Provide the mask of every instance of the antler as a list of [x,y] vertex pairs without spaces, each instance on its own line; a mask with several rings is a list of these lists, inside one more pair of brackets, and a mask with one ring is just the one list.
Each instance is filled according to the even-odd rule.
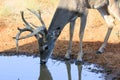
[[44,22],[41,17],[41,13],[38,9],[38,13],[35,12],[35,11],[28,9],[29,11],[35,15],[36,15],[36,16],[40,21],[42,24],[43,25],[45,26]]
[[[16,39],[16,49],[18,53],[18,42],[19,40],[34,36],[37,38],[38,41],[41,37],[39,36],[40,33],[44,41],[45,41],[45,37],[47,33],[47,29],[46,29],[45,25],[41,17],[41,15],[39,10],[39,14],[34,11],[32,11],[32,10],[28,9],[32,13],[35,14],[40,21],[41,22],[42,26],[40,27],[39,26],[35,26],[34,24],[31,23],[30,24],[25,20],[25,18],[24,18],[24,12],[22,11],[20,13],[21,13],[21,15],[23,22],[25,23],[25,28],[22,29],[18,28],[19,32],[17,34],[15,38]],[[22,32],[28,31],[32,33],[25,36],[20,37],[20,35]],[[35,28],[31,27],[34,26]],[[31,25],[30,25],[31,24]]]

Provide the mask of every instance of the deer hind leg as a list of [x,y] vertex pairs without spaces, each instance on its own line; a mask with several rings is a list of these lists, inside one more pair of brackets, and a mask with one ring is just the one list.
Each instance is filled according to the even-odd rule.
[[75,20],[72,20],[70,23],[70,30],[69,28],[70,32],[70,38],[68,46],[68,50],[66,52],[65,59],[70,59],[71,52],[72,44],[73,34],[74,32]]
[[106,46],[110,35],[113,28],[111,27],[109,27],[105,38],[103,43],[99,49],[98,48],[97,54],[100,54],[104,52]]
[[82,64],[78,64],[76,65],[78,69],[78,80],[81,80],[82,76]]
[[67,68],[68,80],[72,80],[71,73],[71,65],[69,61],[65,61],[66,67]]
[[108,26],[108,30],[103,43],[99,49],[98,49],[97,53],[99,54],[103,53],[107,44],[108,40],[113,28],[114,24],[114,18],[111,16],[105,16],[105,21],[107,22]]
[[87,17],[87,13],[84,13],[81,17],[81,25],[79,34],[80,42],[80,49],[78,53],[77,61],[79,62],[80,61],[81,62],[82,61],[83,53],[82,44],[83,46],[83,41],[84,31],[86,24]]
[[97,10],[101,13],[101,14],[104,19],[108,25],[108,30],[103,43],[99,49],[98,49],[97,53],[100,54],[104,52],[106,46],[110,35],[114,25],[114,19],[110,14],[109,16],[105,10],[100,8],[100,9]]

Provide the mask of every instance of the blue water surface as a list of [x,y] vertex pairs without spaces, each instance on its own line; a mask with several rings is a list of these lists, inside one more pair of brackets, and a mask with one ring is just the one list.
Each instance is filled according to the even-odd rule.
[[49,59],[48,63],[47,64],[43,66],[44,65],[40,65],[40,61],[39,57],[33,58],[33,56],[28,56],[30,57],[26,56],[0,56],[0,80],[105,80],[104,73],[91,71],[91,69],[96,69],[94,70],[98,71],[103,69],[101,67],[97,67],[93,64],[91,64],[79,65],[79,71],[78,69],[78,65],[73,64],[75,63],[62,62],[57,60]]

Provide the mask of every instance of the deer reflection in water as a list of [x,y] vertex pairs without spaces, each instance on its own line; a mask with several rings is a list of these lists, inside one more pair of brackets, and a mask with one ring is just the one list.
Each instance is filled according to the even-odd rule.
[[46,64],[42,64],[41,66],[40,64],[40,75],[38,80],[53,80],[53,79],[50,72],[49,71]]
[[[68,75],[68,80],[72,80],[72,79],[71,76],[72,78],[71,73],[71,63],[69,61],[65,61],[66,66]],[[82,66],[79,62],[79,64],[76,64],[76,65],[78,69],[78,80],[81,80],[81,74],[82,70]]]
[[[40,75],[38,79],[39,80],[54,80],[51,73],[50,72],[46,64],[41,64],[40,67]],[[68,80],[72,80],[71,71],[71,65],[70,61],[65,61],[65,63],[67,71],[68,76]],[[82,65],[80,64],[75,65],[77,66],[78,70],[78,80],[81,80],[81,77]],[[67,76],[66,75],[66,77],[67,77]],[[60,79],[61,79],[61,78],[60,77]]]

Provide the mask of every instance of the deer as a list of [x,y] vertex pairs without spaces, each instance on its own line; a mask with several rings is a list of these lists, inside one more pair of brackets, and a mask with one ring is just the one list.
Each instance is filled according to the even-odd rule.
[[[68,44],[68,48],[66,52],[65,57],[66,59],[70,59],[71,55],[72,41],[74,30],[75,22],[77,18],[80,18],[81,21],[80,26],[79,37],[80,41],[79,45],[80,47],[77,58],[76,59],[77,62],[82,62],[83,60],[83,54],[84,56],[82,45],[83,47],[83,38],[86,25],[87,17],[89,8],[90,9],[97,9],[98,11],[101,15],[107,24],[108,26],[108,30],[103,43],[98,50],[97,53],[100,54],[104,52],[110,35],[112,30],[115,25],[115,19],[119,20],[120,22],[120,9],[118,5],[118,0],[60,0],[60,1],[54,15],[50,24],[49,28],[47,29],[43,20],[42,19],[40,11],[39,10],[37,14],[37,12],[29,9],[28,10],[35,15],[39,19],[42,24],[42,26],[37,26],[26,21],[24,17],[24,12],[22,11],[21,13],[22,19],[25,24],[25,28],[22,29],[18,28],[19,31],[15,38],[16,39],[16,43],[17,49],[18,51],[18,42],[19,40],[34,36],[35,36],[37,40],[39,45],[40,58],[41,63],[46,63],[53,52],[53,51],[55,44],[55,43],[61,32],[65,26],[66,24],[70,23],[70,39]],[[30,31],[31,33],[25,36],[21,36],[20,38],[20,34],[26,31]]]

